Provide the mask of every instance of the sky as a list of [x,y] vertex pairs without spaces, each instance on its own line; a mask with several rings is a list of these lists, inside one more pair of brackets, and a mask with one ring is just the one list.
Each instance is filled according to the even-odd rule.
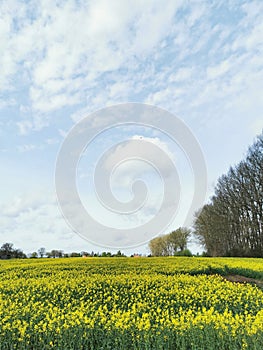
[[[0,154],[1,163],[0,244],[10,242],[28,254],[44,246],[47,250],[61,249],[66,252],[79,251],[113,251],[120,247],[127,254],[134,252],[148,253],[146,240],[160,232],[155,232],[141,240],[142,245],[127,248],[130,241],[118,236],[111,240],[105,238],[105,247],[102,235],[96,241],[96,226],[89,229],[94,233],[89,241],[76,233],[63,217],[57,197],[55,182],[56,163],[62,146],[69,139],[70,131],[86,117],[90,130],[95,130],[94,112],[107,108],[97,122],[115,124],[106,113],[112,106],[129,103],[137,103],[155,106],[181,120],[194,136],[202,149],[207,171],[207,202],[219,177],[243,158],[248,147],[263,129],[263,1],[249,1],[135,1],[111,0],[85,1],[80,0],[58,1],[31,1],[1,0],[0,5]],[[171,231],[184,224],[190,200],[195,190],[193,168],[179,145],[158,129],[137,125],[123,125],[108,129],[96,137],[83,151],[76,170],[76,181],[81,201],[93,217],[108,227],[128,228],[138,226],[154,217],[162,205],[163,185],[167,171],[165,162],[159,160],[160,170],[149,169],[150,164],[137,158],[122,160],[128,154],[142,149],[134,142],[139,140],[157,147],[172,160],[180,178],[180,204],[174,218],[163,233]],[[148,196],[143,209],[131,216],[114,213],[100,203],[94,174],[100,158],[106,155],[104,175],[109,173],[112,193],[120,202],[129,202],[133,197],[131,186],[138,178],[148,185]],[[194,251],[203,251],[193,241],[189,247]],[[165,130],[167,120],[164,116],[162,124]],[[122,122],[120,114],[115,121]],[[98,185],[104,185],[105,176]],[[158,153],[149,152],[148,157]]]

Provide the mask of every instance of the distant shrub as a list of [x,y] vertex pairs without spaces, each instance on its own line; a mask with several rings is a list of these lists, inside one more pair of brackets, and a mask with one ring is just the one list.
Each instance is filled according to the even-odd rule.
[[175,253],[175,256],[186,256],[191,257],[193,256],[190,250],[189,249],[185,249],[181,251]]
[[204,257],[210,257],[210,255],[205,251],[203,251],[201,256]]

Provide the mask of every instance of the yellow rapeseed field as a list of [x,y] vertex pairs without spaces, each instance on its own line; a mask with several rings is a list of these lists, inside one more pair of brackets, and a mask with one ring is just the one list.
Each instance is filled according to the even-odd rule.
[[224,279],[221,275],[230,274],[238,274],[263,280],[263,259],[211,258],[191,258],[175,257],[171,258],[87,258],[38,259],[5,261],[0,261],[0,350],[22,349],[29,350],[48,349],[75,350],[86,349],[165,349],[200,350],[263,349],[263,292],[260,288],[250,284],[233,283]]

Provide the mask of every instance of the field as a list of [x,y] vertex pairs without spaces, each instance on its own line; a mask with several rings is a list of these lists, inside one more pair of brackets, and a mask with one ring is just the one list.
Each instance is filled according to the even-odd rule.
[[234,283],[225,279],[224,276],[241,275],[263,281],[263,259],[211,258],[190,258],[176,257],[174,258],[86,258],[40,259],[0,261],[0,350],[23,349],[28,350],[61,349],[59,350],[82,349],[161,349],[200,350],[263,349],[263,292],[261,288],[249,283]]

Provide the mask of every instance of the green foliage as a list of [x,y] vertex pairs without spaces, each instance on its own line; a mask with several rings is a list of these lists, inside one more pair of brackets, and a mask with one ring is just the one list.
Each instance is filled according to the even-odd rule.
[[26,258],[26,256],[23,252],[23,251],[19,249],[15,249],[13,244],[11,243],[5,243],[1,246],[0,251],[0,259],[9,259]]
[[175,253],[174,255],[177,256],[184,256],[191,257],[193,256],[190,250],[188,249],[184,249],[184,250],[176,252]]

